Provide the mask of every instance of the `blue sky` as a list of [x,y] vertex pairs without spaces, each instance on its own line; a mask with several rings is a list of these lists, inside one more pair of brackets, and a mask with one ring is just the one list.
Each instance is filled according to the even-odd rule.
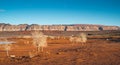
[[20,24],[96,24],[111,25],[115,25],[120,26],[120,0],[0,0],[0,23]]

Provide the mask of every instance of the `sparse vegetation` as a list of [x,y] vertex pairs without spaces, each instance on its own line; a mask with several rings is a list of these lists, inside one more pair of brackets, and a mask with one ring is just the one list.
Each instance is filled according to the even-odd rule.
[[69,40],[73,43],[71,44],[78,43],[83,43],[81,44],[86,43],[87,39],[87,37],[85,33],[80,33],[77,37],[73,36],[74,35],[70,36]]
[[33,46],[34,44],[37,48],[37,52],[38,52],[42,51],[43,53],[43,48],[47,46],[47,38],[42,32],[38,31],[36,31],[32,32]]
[[7,56],[9,56],[9,50],[11,49],[10,44],[5,44],[5,48]]
[[[102,40],[101,37],[92,35],[84,36],[84,33],[86,33],[86,32],[78,32],[75,34],[73,34],[75,36],[71,36],[71,37],[75,40],[71,40],[73,41],[77,40],[78,41],[74,43],[79,43],[72,46],[71,45],[72,42],[70,42],[70,36],[69,36],[54,35],[51,37],[47,38],[43,33],[39,35],[35,34],[32,35],[32,38],[13,38],[13,37],[7,39],[13,41],[17,42],[14,45],[13,43],[11,48],[13,49],[7,50],[11,52],[9,52],[9,56],[10,57],[6,58],[6,52],[3,44],[0,45],[0,65],[26,65],[30,64],[35,65],[48,65],[46,64],[53,65],[119,65],[120,63],[119,56],[120,58],[120,51],[119,53],[120,47],[120,40],[119,42],[120,36],[111,36],[110,38],[108,37],[102,37]],[[45,36],[47,40],[46,42],[49,44],[49,47],[45,48],[44,51],[44,52],[38,54],[36,51],[36,47],[38,49],[36,45],[38,43],[33,43],[35,44],[31,43],[35,41],[35,40],[36,39],[40,39],[36,42],[40,41],[41,37]],[[86,45],[82,46],[81,43],[85,43],[87,43]],[[27,44],[23,44],[28,42],[25,41],[29,41],[29,43]],[[1,41],[3,41],[4,38],[1,38]],[[82,38],[83,38],[84,42],[82,42]],[[47,46],[47,44],[43,47],[43,48]],[[38,38],[36,37],[33,36],[38,36]],[[85,40],[88,41],[86,42],[85,41]],[[41,48],[40,51],[42,51]],[[72,33],[70,34],[71,35],[72,35]],[[93,37],[88,37],[91,36]],[[84,40],[85,37],[86,39]],[[44,32],[43,30],[42,32]],[[32,33],[34,33],[33,31]],[[62,34],[64,34],[63,32]],[[83,37],[81,36],[83,35]],[[76,38],[78,39],[75,39]],[[103,39],[104,38],[106,39]],[[107,39],[109,40],[106,40]]]
[[88,42],[87,41],[87,35],[84,33],[80,33],[79,37],[81,38],[81,42],[84,43]]

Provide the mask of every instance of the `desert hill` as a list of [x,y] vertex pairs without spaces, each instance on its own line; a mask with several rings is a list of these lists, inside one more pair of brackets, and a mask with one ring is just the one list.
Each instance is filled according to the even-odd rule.
[[120,27],[118,26],[112,26],[100,25],[86,24],[78,24],[64,25],[45,25],[31,24],[32,25],[24,24],[14,25],[10,24],[0,23],[0,31],[29,31],[34,30],[49,31],[95,31],[110,30],[120,30]]

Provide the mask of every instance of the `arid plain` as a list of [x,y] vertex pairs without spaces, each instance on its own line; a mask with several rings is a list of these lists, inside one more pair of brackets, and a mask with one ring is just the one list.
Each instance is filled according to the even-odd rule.
[[[32,44],[33,39],[28,36],[24,36],[18,37],[17,36],[18,33],[20,35],[30,35],[31,31],[24,31],[22,32],[4,32],[4,33],[8,34],[8,37],[1,37],[0,40],[1,41],[7,39],[7,41],[13,41],[16,43],[11,44],[11,48],[9,51],[9,55],[11,55],[11,57],[7,57],[6,52],[4,48],[4,44],[1,44],[0,51],[0,65],[120,65],[120,31],[105,31],[99,32],[95,31],[91,32],[83,32],[87,34],[87,42],[83,44],[82,43],[78,43],[70,42],[69,38],[70,38],[69,36],[73,34],[75,37],[76,35],[77,34],[82,32],[60,32],[52,31],[50,32],[42,31],[45,35],[50,36],[54,36],[52,37],[47,37],[47,43],[48,43],[47,47],[44,48],[44,51],[40,52],[36,54],[36,47]],[[10,38],[11,34],[16,35],[11,37]],[[4,34],[3,33],[2,31],[0,34]],[[14,56],[16,57],[12,57],[12,55]],[[16,33],[16,34],[12,34],[14,33]],[[34,57],[29,57],[32,56]]]

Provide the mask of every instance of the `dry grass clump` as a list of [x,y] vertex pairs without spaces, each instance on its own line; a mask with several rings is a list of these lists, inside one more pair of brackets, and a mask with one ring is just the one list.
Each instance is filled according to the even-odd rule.
[[32,32],[33,45],[37,47],[37,52],[43,51],[43,47],[46,47],[47,45],[47,38],[42,32],[38,31],[36,31]]
[[79,37],[81,38],[81,42],[86,43],[87,41],[87,35],[84,33],[80,33]]
[[69,37],[70,42],[75,43],[86,43],[87,41],[87,35],[85,33],[81,33],[77,36],[76,37],[72,35],[71,37],[70,35],[70,39]]

